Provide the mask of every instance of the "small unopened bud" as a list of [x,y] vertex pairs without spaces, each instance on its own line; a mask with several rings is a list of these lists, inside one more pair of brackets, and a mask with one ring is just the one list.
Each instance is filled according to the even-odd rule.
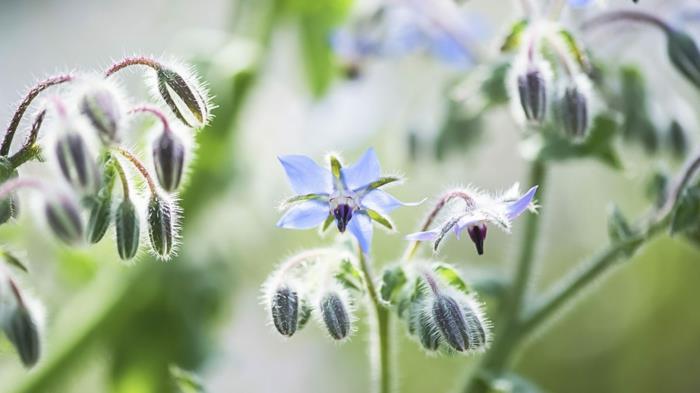
[[71,200],[65,197],[58,197],[60,198],[48,201],[45,207],[45,212],[48,224],[56,236],[61,240],[70,245],[76,244],[82,241],[83,237],[83,227],[79,209],[77,205]]
[[56,156],[61,172],[68,183],[81,192],[89,192],[95,189],[98,182],[96,165],[89,152],[86,144],[80,134],[76,132],[69,131],[59,137],[56,143],[55,150]]
[[185,154],[185,147],[180,138],[169,129],[164,129],[161,135],[154,141],[153,148],[153,158],[157,176],[159,183],[164,190],[168,192],[175,192],[179,186],[182,177]]
[[483,348],[488,343],[487,327],[479,317],[474,310],[467,306],[468,307],[464,307],[464,315],[468,328],[468,335],[470,338],[471,349]]
[[157,83],[158,91],[166,103],[178,119],[188,126],[198,128],[204,126],[208,120],[209,114],[208,103],[206,99],[206,93],[193,76],[186,75],[186,73],[180,73],[168,68],[162,67],[157,72]]
[[296,332],[299,319],[299,298],[297,292],[286,286],[284,286],[277,289],[274,294],[272,299],[271,308],[272,319],[275,326],[279,333],[285,336],[291,337]]
[[413,317],[417,319],[414,321],[415,327],[415,331],[423,348],[432,352],[438,350],[441,342],[440,333],[432,319],[431,314],[427,312],[422,307],[418,314]]
[[347,306],[339,294],[334,292],[330,292],[321,299],[319,310],[320,309],[323,321],[331,337],[337,340],[343,340],[349,335],[351,326],[350,315]]
[[86,92],[83,96],[80,102],[80,110],[88,119],[97,132],[101,140],[106,144],[114,143],[119,141],[119,129],[123,114],[119,100],[110,89],[103,87],[96,87]]
[[569,136],[576,138],[585,138],[589,121],[588,114],[588,105],[586,96],[580,87],[574,86],[567,87],[561,100],[561,117],[564,129]]
[[95,198],[90,207],[90,214],[87,227],[87,238],[90,243],[94,244],[99,242],[104,236],[110,224],[111,218],[112,201],[110,196],[105,196]]
[[538,123],[543,121],[546,115],[547,99],[547,90],[545,77],[541,71],[535,68],[530,68],[525,74],[518,76],[517,82],[520,101],[521,106],[527,119]]
[[115,214],[115,218],[116,236],[118,252],[121,259],[126,260],[132,259],[138,251],[140,238],[140,222],[136,207],[129,198],[125,198],[118,207]]
[[475,244],[478,255],[483,255],[484,249],[484,244],[487,233],[487,227],[485,223],[477,223],[468,227],[468,233],[471,239]]
[[171,204],[159,195],[154,194],[150,199],[148,207],[148,217],[147,215],[150,243],[153,251],[162,258],[167,259],[170,257],[173,250],[174,238],[174,223],[175,213]]
[[700,88],[700,52],[693,38],[684,32],[676,29],[669,29],[667,32],[667,51],[671,61],[678,71],[682,73],[690,82],[694,84],[696,88]]
[[25,367],[31,367],[36,364],[40,356],[40,348],[41,350],[39,330],[36,323],[32,317],[29,311],[25,306],[20,304],[11,315],[4,328],[5,333],[10,342],[14,345],[19,355],[21,360]]
[[439,330],[447,344],[455,350],[461,352],[468,350],[471,345],[468,327],[462,309],[455,299],[445,295],[437,294],[433,303],[432,310],[432,316]]

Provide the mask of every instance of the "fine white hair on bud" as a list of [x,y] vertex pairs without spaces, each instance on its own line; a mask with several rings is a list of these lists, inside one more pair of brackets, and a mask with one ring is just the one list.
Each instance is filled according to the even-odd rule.
[[331,338],[338,341],[343,341],[350,337],[353,330],[354,317],[352,304],[346,291],[338,286],[335,286],[324,291],[320,294],[317,307],[319,316],[322,324],[325,328]]
[[109,145],[121,141],[125,120],[125,109],[127,105],[125,96],[115,79],[106,79],[90,75],[82,78],[75,94],[79,112],[84,116],[104,144]]
[[559,99],[559,115],[563,129],[566,135],[574,139],[583,139],[586,137],[590,122],[591,106],[591,84],[589,79],[585,75],[581,74],[576,76],[567,84],[562,87]]
[[545,120],[552,83],[552,71],[549,63],[538,58],[531,59],[525,54],[521,54],[512,64],[508,74],[506,86],[509,93],[511,110],[516,121],[521,124],[525,125],[529,122],[540,123]]
[[147,218],[149,238],[152,252],[156,256],[161,259],[166,261],[172,258],[175,254],[178,246],[180,230],[179,225],[180,208],[176,199],[155,193],[150,196],[147,209]]
[[8,339],[15,348],[24,366],[28,368],[33,367],[39,360],[41,353],[41,332],[43,323],[43,309],[40,303],[23,292],[7,272],[3,268],[0,272],[0,326]]

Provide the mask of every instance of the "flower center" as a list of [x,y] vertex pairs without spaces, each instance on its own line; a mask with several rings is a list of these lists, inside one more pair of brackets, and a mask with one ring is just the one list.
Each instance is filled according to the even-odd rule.
[[359,207],[359,203],[356,201],[355,196],[346,192],[340,192],[342,193],[337,193],[331,196],[329,200],[331,213],[334,215],[339,232],[343,233],[346,229],[354,213]]
[[485,238],[486,238],[487,230],[485,223],[481,222],[480,223],[472,224],[467,228],[469,236],[476,246],[477,252],[479,255],[483,255],[483,250]]

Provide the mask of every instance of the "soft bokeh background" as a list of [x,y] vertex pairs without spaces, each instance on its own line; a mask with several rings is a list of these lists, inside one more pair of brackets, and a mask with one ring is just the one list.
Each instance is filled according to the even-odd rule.
[[[9,119],[20,94],[37,79],[60,70],[105,68],[112,59],[135,53],[174,55],[195,63],[217,97],[216,121],[200,135],[199,159],[184,197],[186,221],[181,256],[170,264],[158,263],[145,257],[133,266],[120,263],[111,242],[77,250],[64,249],[50,238],[32,214],[24,214],[18,224],[1,227],[0,240],[25,253],[33,273],[23,280],[46,306],[46,357],[35,371],[22,371],[9,344],[0,344],[0,392],[159,392],[172,390],[165,368],[172,363],[198,372],[210,392],[364,392],[368,384],[366,325],[360,325],[354,339],[341,346],[329,341],[315,324],[286,341],[267,325],[267,317],[259,302],[259,287],[274,265],[292,252],[333,240],[317,238],[316,233],[276,229],[277,203],[290,193],[275,156],[295,152],[320,158],[328,151],[340,151],[349,162],[374,145],[386,170],[405,174],[409,180],[393,192],[405,201],[431,197],[452,185],[472,183],[488,189],[503,189],[525,177],[525,163],[520,157],[518,129],[505,108],[489,114],[477,146],[451,151],[439,162],[433,157],[431,144],[446,113],[445,85],[456,71],[424,56],[373,61],[357,81],[336,77],[322,96],[308,79],[303,56],[313,56],[300,41],[300,31],[343,23],[331,13],[302,17],[294,13],[304,1],[64,0],[26,1],[0,1],[0,119]],[[550,392],[700,392],[700,314],[697,306],[700,253],[684,241],[661,236],[595,286],[572,310],[548,325],[520,354],[516,369]],[[616,172],[590,159],[555,165],[546,191],[536,290],[544,288],[607,242],[605,209],[612,200],[629,216],[645,210],[644,181],[653,168],[679,165],[663,156],[648,157],[641,148],[624,148],[624,170]],[[602,59],[639,64],[648,74],[654,111],[683,117],[697,142],[697,96],[667,63],[660,34],[643,28],[612,39],[600,34],[585,37]],[[401,392],[442,392],[459,387],[478,357],[431,358],[426,356],[396,328]],[[450,242],[441,256],[476,276],[488,268],[505,277],[516,252],[519,223],[511,236],[491,231],[485,257],[477,258],[468,242]],[[480,44],[484,60],[496,58],[498,38],[520,11],[513,1],[471,0],[467,6],[487,28]],[[393,215],[401,233],[376,233],[374,259],[378,266],[395,260],[405,245],[401,235],[412,230],[427,207],[405,208]],[[677,8],[694,2],[641,0],[644,7],[675,18]],[[418,149],[410,154],[408,133],[416,135]],[[347,7],[346,1],[334,1],[338,8]],[[144,90],[136,81],[128,87]]]

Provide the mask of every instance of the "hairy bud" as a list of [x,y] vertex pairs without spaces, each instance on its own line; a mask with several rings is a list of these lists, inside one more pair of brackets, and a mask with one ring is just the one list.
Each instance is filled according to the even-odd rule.
[[40,339],[39,330],[36,323],[32,317],[29,311],[25,306],[20,304],[11,315],[4,328],[6,336],[16,349],[23,364],[27,367],[31,367],[36,364],[40,356]]
[[173,250],[174,238],[174,223],[175,213],[171,204],[159,195],[154,194],[150,199],[148,207],[148,217],[147,215],[150,243],[153,251],[160,257],[164,259],[169,259]]
[[59,239],[70,245],[76,244],[82,241],[83,237],[83,226],[78,206],[71,200],[65,197],[60,197],[56,199],[48,201],[45,207],[45,214],[50,228]]
[[578,86],[569,86],[565,91],[560,103],[561,105],[561,117],[564,129],[569,136],[577,138],[581,138],[585,137],[588,127],[589,120],[588,117],[588,105],[586,96]]
[[343,340],[349,335],[351,326],[350,316],[348,307],[338,293],[334,292],[330,292],[323,296],[319,307],[323,321],[331,337],[337,340]]
[[461,308],[457,301],[451,297],[439,294],[435,296],[432,308],[432,316],[439,330],[447,344],[455,350],[461,352],[470,349],[471,345],[468,326]]
[[299,308],[300,302],[297,292],[286,286],[282,286],[276,290],[272,298],[271,309],[272,319],[275,326],[279,333],[285,336],[291,337],[296,332],[299,321]]
[[441,342],[440,334],[429,312],[425,312],[424,308],[421,304],[421,310],[414,316],[415,320],[415,332],[423,348],[432,352],[438,350]]
[[136,208],[131,199],[125,198],[118,207],[115,214],[115,218],[116,236],[118,252],[121,259],[126,260],[132,259],[138,251],[140,238],[140,222]]
[[69,131],[59,137],[56,142],[55,149],[56,156],[61,172],[68,183],[81,192],[89,192],[95,189],[98,182],[95,162],[90,155],[86,144],[81,135],[77,132]]
[[175,115],[180,120],[186,125],[190,127],[200,128],[205,125],[208,120],[209,114],[208,103],[206,99],[206,93],[201,87],[194,77],[181,73],[169,68],[163,67],[157,71],[157,84],[158,92]]
[[547,90],[545,77],[541,71],[535,68],[530,68],[525,74],[518,76],[517,82],[520,101],[521,106],[527,119],[536,122],[542,122],[546,116],[547,96]]
[[164,190],[168,192],[175,192],[179,186],[182,177],[185,154],[185,147],[181,140],[169,129],[164,129],[161,135],[154,141],[153,150],[153,158],[157,176],[159,183]]
[[98,243],[104,236],[109,226],[111,219],[111,212],[112,204],[111,195],[99,196],[92,201],[90,208],[90,213],[87,226],[87,240],[93,244]]
[[119,141],[119,129],[123,113],[119,100],[110,89],[103,87],[97,87],[87,91],[83,96],[79,104],[81,112],[87,117],[91,124],[97,131],[100,138],[105,144],[111,144]]

